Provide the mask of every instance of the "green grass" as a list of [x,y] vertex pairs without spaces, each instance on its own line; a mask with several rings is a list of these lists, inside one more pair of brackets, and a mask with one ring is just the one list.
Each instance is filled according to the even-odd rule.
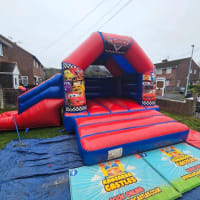
[[[63,129],[63,127],[53,127],[49,128],[45,128],[35,129],[30,129],[28,133],[25,134],[24,130],[19,130],[21,139],[30,138],[50,138],[65,134],[65,132],[59,133],[59,130]],[[16,131],[10,131],[8,132],[0,132],[0,149],[2,148],[8,143],[12,140],[14,140],[18,139]]]
[[6,112],[9,111],[17,110],[17,108],[6,108],[4,109],[0,109],[0,113]]
[[164,114],[180,122],[185,124],[192,129],[200,132],[200,119],[195,119],[194,117],[186,116],[178,115],[170,113],[164,111],[160,111]]
[[[59,133],[59,130],[64,128],[62,127],[53,127],[51,128],[46,128],[34,129],[30,129],[28,133],[26,135],[23,130],[20,131],[20,135],[22,139],[27,138],[51,138],[59,135],[66,134],[63,132],[64,133]],[[190,127],[190,128],[195,130],[200,131],[200,119],[195,119],[192,117],[183,116],[179,115],[172,114],[167,112],[161,111],[164,114],[172,118],[185,124]],[[12,140],[13,140],[17,139],[17,135],[16,131],[11,131],[7,132],[0,132],[0,149],[2,148],[8,143]],[[5,112],[11,110],[9,109],[0,109],[0,113]]]

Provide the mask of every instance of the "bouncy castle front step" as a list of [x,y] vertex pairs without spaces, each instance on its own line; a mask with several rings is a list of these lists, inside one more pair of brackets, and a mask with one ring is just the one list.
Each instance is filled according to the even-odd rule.
[[188,134],[189,130],[187,126],[176,121],[169,117],[165,116],[159,112],[154,110],[150,110],[148,111],[140,111],[131,113],[115,114],[103,116],[99,116],[81,117],[75,119],[76,131],[78,142],[79,150],[82,157],[83,161],[86,165],[91,165],[97,163],[102,162],[119,157],[131,154],[141,152],[160,147],[180,142],[185,140]]

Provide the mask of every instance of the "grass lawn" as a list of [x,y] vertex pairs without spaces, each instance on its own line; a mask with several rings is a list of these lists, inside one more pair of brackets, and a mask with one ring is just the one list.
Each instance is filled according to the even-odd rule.
[[[19,130],[21,139],[28,138],[50,138],[65,134],[65,132],[58,133],[60,132],[58,131],[64,128],[62,127],[52,127],[48,128],[32,129],[30,129],[28,133],[24,133],[26,132],[23,130]],[[12,140],[18,139],[16,131],[10,131],[6,132],[0,132],[0,149],[2,148],[8,143]]]
[[[63,126],[59,126],[61,127],[42,128],[38,129],[30,129],[28,133],[25,134],[24,130],[22,130],[20,131],[20,135],[22,139],[27,138],[49,138],[61,135],[66,134],[65,132],[59,133],[59,130],[63,129]],[[172,118],[185,124],[190,127],[190,128],[195,130],[200,131],[200,119],[195,119],[192,117],[183,116],[179,115],[172,114],[167,112],[161,111],[164,114]],[[11,131],[7,132],[0,132],[0,149],[2,148],[8,143],[12,140],[13,140],[17,139],[17,135],[16,131]],[[0,110],[0,113],[7,111],[8,110]]]
[[180,122],[185,124],[192,129],[196,130],[200,132],[200,119],[196,119],[192,117],[185,116],[179,115],[174,114],[163,111],[160,111],[164,114]]

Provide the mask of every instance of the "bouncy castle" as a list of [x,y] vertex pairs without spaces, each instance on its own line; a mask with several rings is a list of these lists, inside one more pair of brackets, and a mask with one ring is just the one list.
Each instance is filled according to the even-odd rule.
[[[6,114],[0,118],[0,130],[9,130],[14,129],[13,114],[15,117],[19,128],[52,126],[59,125],[60,121],[59,109],[64,106],[64,111],[63,120],[65,131],[75,131],[80,152],[84,163],[89,165],[127,155],[173,144],[186,140],[189,130],[187,126],[176,121],[166,116],[159,112],[159,107],[155,105],[155,71],[154,66],[150,60],[134,39],[130,37],[99,32],[95,32],[70,55],[62,61],[62,73],[56,75],[32,89],[26,92],[18,98],[18,113]],[[91,78],[84,77],[84,71],[91,65],[101,65],[106,67],[112,75],[111,77],[100,78],[90,77]]]

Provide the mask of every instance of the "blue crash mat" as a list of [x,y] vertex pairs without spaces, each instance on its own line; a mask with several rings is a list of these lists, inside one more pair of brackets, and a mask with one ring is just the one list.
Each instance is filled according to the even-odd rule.
[[[0,150],[0,199],[3,200],[13,199],[28,200],[36,200],[40,199],[45,200],[70,200],[70,192],[68,174],[70,169],[79,167],[83,165],[79,154],[75,135],[66,135],[48,139],[26,139],[22,142],[29,145],[26,147],[12,147],[19,142],[17,141],[11,141],[4,149]],[[200,192],[200,187],[184,194],[181,200],[198,200]]]

